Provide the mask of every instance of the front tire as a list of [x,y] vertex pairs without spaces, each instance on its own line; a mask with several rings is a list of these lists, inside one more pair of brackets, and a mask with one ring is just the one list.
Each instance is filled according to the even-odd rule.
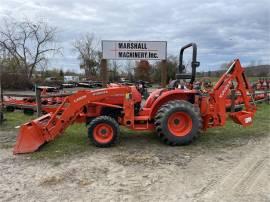
[[171,101],[163,105],[158,111],[155,118],[155,123],[156,131],[161,141],[169,145],[185,145],[189,144],[195,140],[198,136],[200,130],[202,126],[202,120],[200,114],[199,108],[188,102],[183,100],[174,100],[176,101]]
[[94,119],[89,123],[88,132],[88,136],[90,140],[95,146],[100,147],[109,147],[117,143],[119,139],[120,130],[119,125],[116,121],[116,120],[108,116],[101,116]]

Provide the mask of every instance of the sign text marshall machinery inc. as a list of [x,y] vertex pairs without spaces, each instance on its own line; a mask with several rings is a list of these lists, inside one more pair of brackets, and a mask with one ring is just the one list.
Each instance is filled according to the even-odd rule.
[[162,60],[166,59],[167,53],[167,42],[163,41],[102,41],[102,48],[103,58],[106,59],[139,59],[158,60]]

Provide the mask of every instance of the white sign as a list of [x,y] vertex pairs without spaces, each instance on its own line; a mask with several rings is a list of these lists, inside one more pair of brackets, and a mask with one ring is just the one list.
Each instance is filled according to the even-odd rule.
[[102,43],[102,49],[103,59],[120,59],[125,60],[130,59],[134,59],[161,60],[165,60],[167,56],[167,42],[165,41],[119,41],[103,40]]

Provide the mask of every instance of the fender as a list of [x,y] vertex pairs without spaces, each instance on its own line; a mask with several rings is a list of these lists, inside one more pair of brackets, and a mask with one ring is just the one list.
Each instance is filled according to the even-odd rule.
[[161,106],[167,102],[174,100],[186,100],[192,102],[194,101],[194,95],[198,93],[196,90],[180,89],[169,90],[167,89],[159,89],[155,91],[154,91],[151,95],[147,100],[143,109],[140,113],[140,115],[149,115],[149,119],[153,119],[157,111],[160,107]]

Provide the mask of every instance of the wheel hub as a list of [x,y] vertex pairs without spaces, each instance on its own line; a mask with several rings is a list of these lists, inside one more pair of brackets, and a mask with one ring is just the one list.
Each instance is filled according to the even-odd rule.
[[97,141],[101,143],[106,143],[112,140],[113,136],[113,131],[114,133],[112,126],[108,125],[110,124],[103,123],[101,123],[97,125],[94,129],[93,134],[94,132],[94,137],[96,140]]
[[175,125],[177,125],[181,122],[180,121],[179,119],[175,119],[174,122]]
[[183,112],[175,112],[169,116],[167,124],[169,130],[173,135],[178,136],[184,136],[188,134],[192,129],[192,120],[190,116],[187,113]]
[[108,132],[107,131],[106,129],[102,129],[101,132],[102,135],[104,135]]

